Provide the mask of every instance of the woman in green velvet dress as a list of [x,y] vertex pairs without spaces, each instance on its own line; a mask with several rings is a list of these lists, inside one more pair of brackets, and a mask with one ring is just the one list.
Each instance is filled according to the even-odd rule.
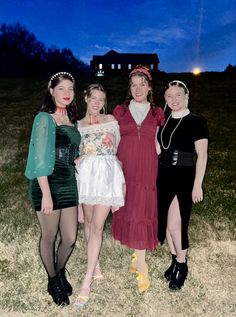
[[[75,101],[75,81],[72,75],[66,72],[60,72],[53,75],[50,80],[44,102],[35,116],[30,140],[29,151],[25,175],[30,180],[29,189],[31,201],[38,218],[41,230],[41,235],[39,245],[40,256],[48,276],[48,292],[52,297],[54,302],[58,305],[69,305],[69,297],[72,293],[72,287],[65,277],[65,266],[73,250],[75,244],[77,233],[77,216],[78,194],[75,176],[74,160],[78,155],[78,149],[80,142],[80,135],[75,124],[78,119]],[[55,243],[59,231],[60,233],[60,242],[55,250]]]

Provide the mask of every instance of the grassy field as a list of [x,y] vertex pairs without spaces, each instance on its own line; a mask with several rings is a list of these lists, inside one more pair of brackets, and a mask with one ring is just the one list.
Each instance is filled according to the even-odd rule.
[[[160,74],[154,82],[158,100],[162,104],[163,87],[170,80],[177,79],[185,81],[190,90],[190,106],[193,111],[203,114],[207,118],[210,131],[209,161],[204,184],[205,188],[205,197],[204,202],[194,206],[190,226],[189,276],[182,291],[174,293],[170,292],[163,278],[163,273],[170,261],[167,245],[158,247],[156,251],[147,254],[152,280],[152,286],[144,295],[138,295],[135,277],[127,272],[131,251],[117,244],[111,237],[111,218],[109,217],[106,223],[101,259],[101,264],[105,278],[102,283],[94,283],[90,300],[85,309],[77,309],[73,304],[86,268],[86,258],[83,235],[83,225],[79,226],[76,248],[68,263],[71,282],[74,288],[74,293],[71,297],[71,305],[64,308],[57,307],[46,292],[46,276],[38,254],[38,243],[39,229],[35,215],[31,208],[28,198],[28,184],[24,174],[29,138],[35,107],[41,103],[48,82],[44,78],[0,79],[0,106],[1,114],[0,127],[1,131],[0,146],[0,196],[0,316],[23,316],[70,317],[80,316],[93,317],[97,316],[134,317],[205,316],[209,317],[236,316],[236,283],[235,196],[236,128],[236,97],[235,93],[236,79],[228,78],[224,73],[204,73],[197,77],[190,74]],[[108,90],[109,111],[125,97],[127,83],[119,78],[104,78],[100,80]],[[80,96],[87,80],[78,80]]]

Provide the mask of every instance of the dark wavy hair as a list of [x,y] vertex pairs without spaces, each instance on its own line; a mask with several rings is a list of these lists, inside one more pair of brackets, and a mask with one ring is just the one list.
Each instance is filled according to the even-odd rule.
[[[131,72],[129,76],[129,82],[127,95],[125,100],[124,103],[124,104],[127,108],[130,102],[133,98],[131,92],[131,88],[132,80],[133,76],[138,76],[142,78],[146,81],[147,81],[148,85],[150,88],[150,90],[147,97],[148,102],[150,102],[151,109],[154,110],[156,107],[154,100],[153,92],[152,81],[151,76],[149,70],[146,66],[142,65],[137,65]],[[150,74],[148,75],[147,76],[147,71]],[[144,71],[141,70],[143,69]]]
[[60,72],[52,76],[49,82],[48,87],[44,100],[43,104],[37,109],[36,114],[39,112],[55,113],[56,107],[55,103],[52,96],[50,92],[50,88],[54,89],[62,80],[69,80],[73,83],[74,93],[75,93],[74,98],[70,104],[66,106],[68,116],[71,122],[74,123],[78,120],[78,110],[76,102],[76,91],[75,82],[73,77],[71,74],[64,72]]

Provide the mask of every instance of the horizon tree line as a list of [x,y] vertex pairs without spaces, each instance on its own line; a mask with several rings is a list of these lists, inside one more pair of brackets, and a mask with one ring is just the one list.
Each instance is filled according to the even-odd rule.
[[78,74],[85,73],[90,71],[90,67],[86,64],[74,56],[73,52],[68,48],[64,48],[60,49],[54,46],[47,48],[44,43],[38,41],[35,35],[27,30],[24,26],[19,23],[11,25],[5,23],[0,25],[0,76],[32,75],[35,74],[39,75],[50,74],[58,71],[58,65],[60,65],[60,69],[64,71],[73,72],[73,74]]
[[[0,76],[7,76],[38,75],[47,75],[58,71],[58,65],[65,71],[71,72],[76,75],[87,74],[91,72],[90,66],[74,56],[72,50],[68,48],[64,48],[60,49],[55,46],[49,48],[45,46],[45,44],[39,41],[34,34],[30,32],[22,25],[20,23],[10,24],[2,23],[4,24],[0,24]],[[236,75],[236,65],[229,64],[224,71],[230,75]]]

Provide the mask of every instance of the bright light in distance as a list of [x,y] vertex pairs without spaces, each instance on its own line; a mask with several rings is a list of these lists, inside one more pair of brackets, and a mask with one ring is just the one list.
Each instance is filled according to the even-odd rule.
[[201,73],[201,69],[199,67],[195,67],[192,72],[193,72],[194,75],[199,75]]

